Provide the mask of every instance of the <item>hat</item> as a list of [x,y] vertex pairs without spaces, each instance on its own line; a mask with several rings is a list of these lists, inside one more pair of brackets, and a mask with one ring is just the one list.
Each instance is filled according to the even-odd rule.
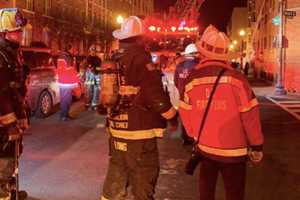
[[230,58],[229,48],[230,42],[229,38],[227,37],[225,33],[221,32],[214,27],[213,25],[209,25],[204,32],[201,38],[199,43],[197,43],[197,47],[198,47],[200,53],[204,56],[211,59],[228,61]]
[[192,43],[190,44],[186,47],[184,52],[182,53],[181,54],[181,55],[185,55],[186,56],[194,54],[199,52],[197,48],[196,44]]
[[72,65],[73,59],[72,55],[70,53],[62,51],[62,52],[59,53],[57,61],[60,62],[58,61],[64,60],[68,65]]
[[113,32],[113,36],[118,39],[121,40],[137,36],[141,35],[145,33],[143,23],[141,19],[135,16],[130,16],[129,18],[125,19],[121,26],[121,29],[116,30]]
[[0,9],[0,32],[12,32],[20,30],[22,27],[26,25],[27,21],[22,15],[18,8],[4,8],[2,9]]

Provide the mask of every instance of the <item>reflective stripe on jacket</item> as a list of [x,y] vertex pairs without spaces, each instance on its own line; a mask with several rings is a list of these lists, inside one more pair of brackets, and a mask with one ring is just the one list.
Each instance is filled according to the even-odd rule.
[[184,95],[181,100],[179,112],[188,133],[192,137],[197,138],[200,125],[208,100],[210,93],[219,73],[222,68],[228,69],[222,77],[213,98],[203,131],[201,134],[199,148],[205,153],[217,156],[226,157],[237,157],[247,155],[248,144],[253,148],[257,150],[261,150],[263,142],[263,136],[261,130],[258,102],[248,82],[243,75],[235,71],[228,65],[221,62],[207,61],[203,61],[190,75],[188,79],[185,83]]
[[122,82],[119,92],[120,95],[124,97],[126,103],[125,104],[118,105],[119,110],[117,115],[111,116],[108,117],[109,128],[110,132],[114,137],[131,140],[148,139],[157,137],[161,137],[166,127],[166,118],[172,118],[176,113],[172,107],[168,95],[164,92],[161,80],[161,72],[151,66],[151,55],[147,52],[145,50],[143,46],[136,44],[127,44],[124,53],[120,59],[120,63],[124,66],[124,77],[121,78]]

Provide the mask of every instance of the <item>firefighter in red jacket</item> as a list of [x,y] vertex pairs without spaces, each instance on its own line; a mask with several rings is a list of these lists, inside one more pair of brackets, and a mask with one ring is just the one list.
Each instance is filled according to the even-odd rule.
[[[108,113],[108,129],[111,136],[110,144],[111,148],[111,155],[107,175],[104,183],[102,200],[122,200],[126,199],[126,191],[128,186],[131,186],[132,192],[136,200],[153,200],[156,182],[159,174],[159,159],[157,145],[157,138],[161,138],[166,126],[166,121],[172,119],[176,121],[176,110],[171,104],[169,98],[163,89],[161,81],[161,73],[152,62],[150,53],[146,52],[142,42],[144,29],[142,20],[134,16],[130,16],[122,25],[121,30],[114,31],[113,36],[119,40],[120,44],[119,54],[114,56],[118,61],[121,67],[120,84],[119,90],[120,98],[117,105]],[[102,94],[106,94],[105,87],[100,86],[103,88]],[[107,79],[103,76],[103,80]]]
[[79,81],[80,83],[79,75],[75,69],[73,65],[73,60],[71,55],[65,52],[64,52],[59,55],[57,62],[57,65],[58,81],[60,92],[60,106],[61,110],[60,113],[60,117],[62,121],[68,121],[72,119],[69,115],[69,111],[72,101],[72,92],[79,88]]
[[194,71],[193,70],[185,83],[184,95],[180,103],[180,114],[188,133],[192,137],[197,138],[200,124],[214,83],[218,75],[222,69],[226,69],[218,85],[211,104],[204,127],[199,139],[198,149],[203,159],[200,171],[200,200],[214,200],[215,190],[218,173],[222,173],[226,194],[226,200],[243,200],[244,196],[246,177],[246,163],[248,156],[252,162],[257,163],[261,161],[263,156],[262,148],[263,146],[263,138],[259,114],[259,107],[258,102],[246,78],[240,73],[232,69],[229,63],[229,40],[225,34],[219,31],[210,25],[205,31],[198,45],[201,61]]
[[14,174],[17,175],[17,158],[21,151],[18,151],[21,141],[23,131],[27,129],[29,125],[25,101],[26,89],[25,78],[22,71],[23,69],[18,59],[18,52],[19,44],[22,34],[22,27],[26,24],[26,20],[22,16],[19,10],[15,8],[7,8],[3,9],[0,9],[0,103],[0,180],[0,200],[8,200],[17,198],[14,188],[16,178],[12,178]]

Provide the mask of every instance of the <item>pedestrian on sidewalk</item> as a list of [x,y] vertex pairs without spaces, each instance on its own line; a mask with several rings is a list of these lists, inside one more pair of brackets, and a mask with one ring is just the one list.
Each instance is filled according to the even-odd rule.
[[59,56],[57,62],[57,67],[58,81],[60,92],[60,119],[63,121],[68,121],[73,118],[69,116],[69,111],[72,101],[72,96],[73,91],[77,90],[79,86],[80,78],[79,80],[79,75],[75,69],[73,65],[73,60],[71,55],[66,52],[62,52]]
[[[184,83],[185,81],[188,77],[190,73],[199,62],[199,54],[198,49],[194,43],[191,43],[186,47],[184,52],[181,55],[184,57],[180,63],[176,65],[176,68],[174,76],[174,81],[179,93],[179,97],[183,95],[184,87]],[[182,131],[181,135],[183,142],[184,145],[188,144],[192,144],[194,140],[188,136],[184,127],[183,125],[182,127]]]
[[[225,188],[226,200],[244,200],[246,177],[246,165],[248,158],[254,163],[259,163],[262,159],[263,138],[259,113],[259,107],[258,102],[246,78],[240,73],[233,69],[229,63],[230,59],[228,48],[230,42],[225,33],[220,32],[214,27],[211,24],[205,31],[200,40],[198,47],[200,54],[200,64],[191,73],[185,84],[184,94],[180,106],[180,114],[188,133],[192,137],[197,138],[197,142],[195,146],[195,152],[202,159],[200,168],[199,187],[201,200],[214,200],[218,174],[222,174]],[[205,114],[206,108],[208,111],[206,116]],[[201,123],[203,123],[203,129],[201,129]],[[211,104],[207,103],[212,99]]]
[[108,123],[108,130],[110,134],[110,159],[107,173],[103,188],[102,200],[123,200],[128,199],[126,196],[129,185],[135,200],[153,200],[154,196],[156,183],[159,175],[159,157],[157,145],[157,138],[161,138],[167,124],[167,120],[172,120],[175,127],[177,121],[176,112],[162,86],[161,79],[161,72],[152,62],[151,55],[145,49],[143,41],[144,32],[145,28],[141,19],[135,16],[131,16],[121,25],[121,29],[113,32],[113,36],[119,40],[120,45],[117,58],[121,71],[119,75],[120,84],[118,94],[120,94],[118,103],[109,112],[107,117]]

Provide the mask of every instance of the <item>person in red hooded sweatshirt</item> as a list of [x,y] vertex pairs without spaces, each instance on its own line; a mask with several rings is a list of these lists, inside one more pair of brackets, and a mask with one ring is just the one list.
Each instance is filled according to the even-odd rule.
[[60,107],[61,111],[60,113],[60,117],[62,121],[68,121],[72,118],[69,115],[69,111],[72,101],[72,93],[75,88],[79,87],[79,80],[80,82],[79,75],[73,65],[73,60],[71,55],[65,52],[64,52],[59,55],[57,62],[57,66],[58,80],[60,92]]
[[[199,186],[201,200],[214,200],[218,174],[221,173],[224,183],[226,200],[244,200],[246,177],[246,164],[248,159],[254,163],[259,163],[263,157],[263,147],[264,139],[261,129],[261,125],[259,113],[259,104],[247,80],[243,75],[232,68],[230,62],[229,46],[230,42],[227,36],[211,25],[204,32],[199,43],[197,43],[201,61],[191,73],[185,82],[184,93],[181,100],[179,111],[188,135],[198,140],[195,147],[202,160],[201,164]],[[221,77],[214,93],[202,131],[199,131],[209,99],[213,90],[217,77]]]

